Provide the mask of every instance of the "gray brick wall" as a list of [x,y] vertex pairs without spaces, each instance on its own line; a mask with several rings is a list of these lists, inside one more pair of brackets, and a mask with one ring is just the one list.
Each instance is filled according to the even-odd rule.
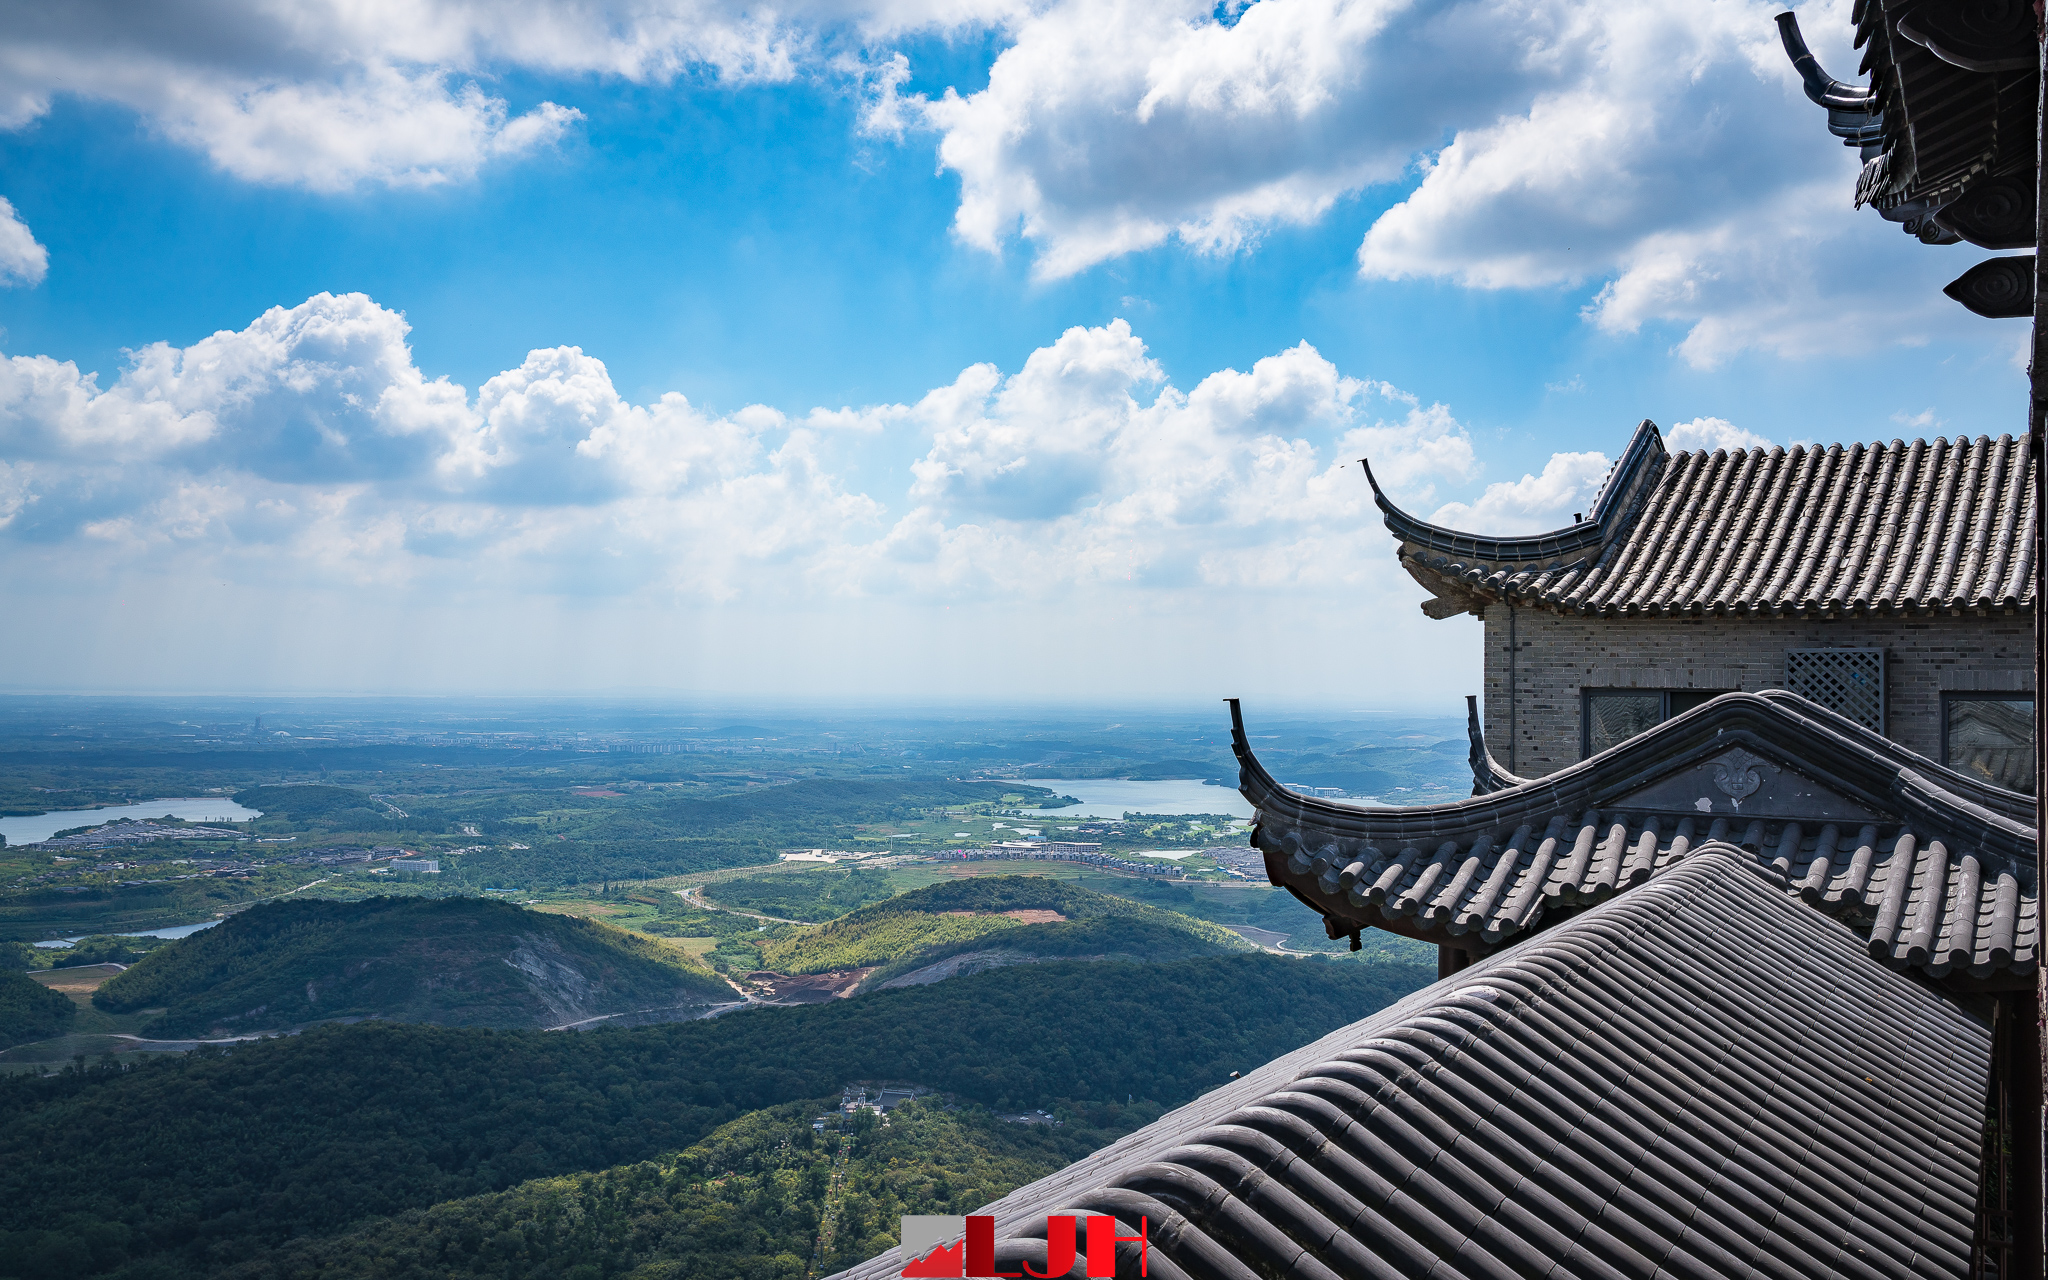
[[[1698,689],[1756,691],[1784,686],[1785,650],[1799,648],[1883,648],[1886,656],[1887,734],[1904,746],[1940,759],[1940,694],[1946,690],[2033,690],[2032,616],[1929,616],[1800,620],[1703,617],[1614,619],[1567,616],[1526,608],[1514,610],[1516,690],[1509,697],[1509,607],[1496,603],[1486,611],[1483,704],[1488,745],[1498,761],[1525,776],[1543,776],[1581,760],[1581,691],[1590,688]],[[1464,614],[1449,625],[1471,625]]]

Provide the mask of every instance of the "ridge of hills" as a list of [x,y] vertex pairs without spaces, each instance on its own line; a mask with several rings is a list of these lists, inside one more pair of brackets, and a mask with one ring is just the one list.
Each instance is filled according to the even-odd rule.
[[[689,1148],[634,1164],[534,1180],[497,1192],[449,1201],[370,1223],[340,1236],[294,1241],[223,1273],[230,1280],[477,1280],[508,1275],[578,1275],[578,1266],[640,1280],[801,1280],[814,1259],[821,1275],[855,1264],[897,1244],[895,1227],[903,1214],[966,1214],[1126,1133],[1132,1118],[1104,1130],[1071,1120],[1058,1128],[1007,1124],[985,1110],[921,1100],[894,1108],[885,1127],[864,1113],[853,1118],[849,1133],[813,1133],[811,1118],[834,1098],[761,1109],[726,1123]],[[816,1249],[828,1201],[835,1210],[828,1247]]]
[[[1269,1058],[1373,1012],[1434,979],[1424,966],[1349,964],[1251,953],[1155,964],[1054,962],[796,1008],[760,1008],[707,1020],[569,1034],[362,1022],[118,1066],[0,1079],[0,1277],[119,1276],[126,1280],[214,1276],[290,1241],[366,1228],[369,1220],[569,1174],[635,1164],[688,1148],[747,1112],[826,1095],[855,1080],[910,1080],[992,1109],[1056,1108],[1097,1129],[1135,1128]],[[495,1237],[495,1216],[471,1224]],[[572,1274],[540,1268],[498,1274]]]
[[852,840],[864,824],[901,821],[937,807],[987,803],[1016,792],[1050,800],[1049,790],[1020,783],[965,782],[933,777],[818,776],[764,785],[702,780],[702,793],[580,791],[551,784],[471,795],[406,796],[403,811],[363,789],[313,782],[259,785],[236,792],[234,800],[263,814],[247,826],[253,832],[381,839],[443,835],[474,829],[485,843],[463,850],[459,868],[476,884],[518,883],[533,888],[668,876],[736,866],[774,864],[780,846]]
[[714,975],[686,964],[675,950],[600,923],[479,898],[378,898],[351,903],[301,899],[262,904],[150,954],[100,987],[93,1004],[112,1013],[164,1008],[144,1033],[164,1037],[273,1031],[322,1021],[369,1018],[478,1027],[545,1027],[642,1010],[700,1008],[733,998],[730,988]]
[[[1045,877],[1009,875],[965,878],[917,889],[850,911],[833,920],[761,946],[764,965],[794,976],[876,966],[861,986],[866,990],[897,982],[908,985],[1000,965],[1056,959],[1176,960],[1256,950],[1250,942],[1216,924]],[[975,959],[964,966],[957,961],[972,954]]]

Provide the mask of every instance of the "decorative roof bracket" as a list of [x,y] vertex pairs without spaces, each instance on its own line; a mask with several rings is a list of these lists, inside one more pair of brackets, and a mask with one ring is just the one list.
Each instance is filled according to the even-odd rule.
[[1852,85],[1829,77],[1808,49],[1798,26],[1796,15],[1788,11],[1776,18],[1785,50],[1802,79],[1802,87],[1810,100],[1828,109],[1828,129],[1846,145],[1858,147],[1866,160],[1873,157],[1883,150],[1885,123],[1873,90]]
[[1776,16],[1783,45],[1795,69],[1800,72],[1805,93],[1814,103],[1834,111],[1851,112],[1867,116],[1875,113],[1871,90],[1833,79],[1821,68],[1803,38],[1795,12],[1787,11]]
[[1984,73],[2031,69],[2038,65],[2039,47],[2033,6],[2020,4],[1923,5],[1897,19],[1896,30],[1901,37],[1925,48],[1942,61],[1969,71]]

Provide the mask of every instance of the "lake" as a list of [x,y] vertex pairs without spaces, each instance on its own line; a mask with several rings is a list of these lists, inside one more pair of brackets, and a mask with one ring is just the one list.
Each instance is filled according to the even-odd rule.
[[33,843],[48,839],[60,830],[104,823],[126,818],[141,819],[170,816],[189,821],[249,821],[261,816],[262,812],[244,807],[224,797],[158,799],[131,805],[72,811],[57,811],[34,816],[0,817],[0,833],[10,845]]
[[1127,812],[1154,814],[1225,814],[1249,820],[1255,811],[1234,788],[1208,785],[1198,780],[1138,781],[1115,779],[1031,779],[1022,780],[1083,801],[1079,807],[1023,811],[1028,815],[1045,819],[1120,818]]
[[[121,933],[114,936],[127,937],[152,937],[168,939],[183,938],[221,923],[219,918],[198,923],[130,933]],[[66,948],[88,935],[78,935],[69,938],[53,939],[33,944],[40,948]]]

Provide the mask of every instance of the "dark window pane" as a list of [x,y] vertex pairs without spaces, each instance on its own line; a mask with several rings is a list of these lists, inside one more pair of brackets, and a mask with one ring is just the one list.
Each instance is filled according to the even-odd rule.
[[1598,754],[1651,728],[1662,719],[1663,693],[1639,693],[1592,694],[1587,696],[1588,737],[1590,754]]
[[1674,716],[1698,707],[1720,695],[1721,691],[1675,690],[1668,693],[1669,715]]
[[1962,698],[1947,699],[1947,765],[1958,770],[2010,790],[2032,794],[2035,788],[2033,700]]

